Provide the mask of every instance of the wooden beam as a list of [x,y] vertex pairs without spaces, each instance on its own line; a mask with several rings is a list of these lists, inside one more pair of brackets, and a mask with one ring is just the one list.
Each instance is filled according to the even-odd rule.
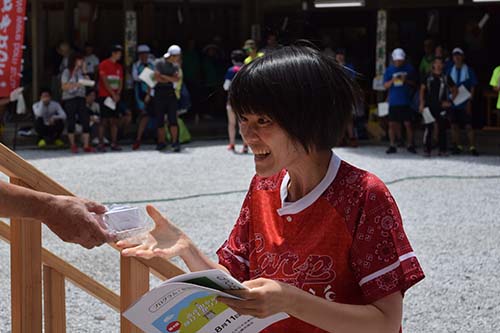
[[73,195],[72,193],[37,169],[18,155],[2,144],[0,144],[0,171],[6,174],[7,176],[22,179],[25,184],[35,190],[60,195]]
[[66,322],[65,289],[65,280],[63,275],[53,268],[45,265],[43,268],[43,281],[44,289],[43,287],[44,299],[44,326],[45,332],[58,333],[66,333]]
[[[141,296],[149,290],[149,268],[141,262],[134,258],[121,256],[120,263],[120,290],[121,288],[120,309],[121,313],[122,313]],[[142,331],[125,318],[126,317],[120,316],[121,324],[121,333],[141,333]]]
[[[37,220],[14,218],[11,221],[10,233],[11,231],[11,298],[12,320],[12,333],[31,333],[42,332],[42,296],[41,255],[41,224]],[[22,186],[28,187],[28,185],[19,179],[15,178],[11,178],[11,183]]]

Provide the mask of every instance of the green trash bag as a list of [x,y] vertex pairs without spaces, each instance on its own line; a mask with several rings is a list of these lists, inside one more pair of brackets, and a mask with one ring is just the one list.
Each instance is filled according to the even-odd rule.
[[[191,135],[187,127],[182,119],[183,118],[178,118],[179,138],[179,142],[182,144],[187,143],[191,141]],[[171,143],[171,139],[170,132],[168,126],[169,125],[165,125],[166,140]]]

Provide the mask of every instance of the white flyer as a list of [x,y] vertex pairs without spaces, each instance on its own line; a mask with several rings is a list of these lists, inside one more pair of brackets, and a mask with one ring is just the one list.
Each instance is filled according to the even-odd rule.
[[458,89],[458,93],[453,102],[454,105],[459,105],[463,103],[468,100],[471,96],[471,94],[469,90],[463,85],[461,85]]
[[217,301],[216,296],[238,298],[224,292],[223,290],[236,290],[245,288],[241,283],[222,270],[214,269],[180,275],[164,282],[144,295],[122,314],[129,320],[142,330],[149,333],[170,333],[174,332],[191,333],[201,332],[206,333],[257,333],[274,323],[289,317],[286,313],[280,313],[261,319],[246,315],[240,315],[226,305]]
[[378,114],[377,112],[378,117],[384,117],[389,115],[389,103],[385,102],[381,102],[383,103],[378,103]]
[[110,109],[113,110],[117,109],[116,108],[116,104],[114,100],[110,97],[107,97],[104,101],[104,105]]
[[427,107],[426,106],[423,110],[422,114],[423,118],[423,122],[425,125],[430,124],[435,122],[435,119],[432,114],[429,108]]
[[78,81],[79,84],[86,87],[94,87],[95,85],[95,81],[88,79],[80,78]]
[[154,77],[154,71],[147,67],[145,67],[143,71],[140,73],[139,78],[141,80],[147,84],[150,88],[154,88],[157,82],[156,81]]

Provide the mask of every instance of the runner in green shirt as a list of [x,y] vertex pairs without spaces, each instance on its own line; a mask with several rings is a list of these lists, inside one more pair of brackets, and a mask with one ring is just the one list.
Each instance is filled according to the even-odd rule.
[[491,87],[492,86],[494,91],[499,92],[499,94],[496,107],[498,109],[500,109],[500,66],[499,66],[494,69],[490,82]]

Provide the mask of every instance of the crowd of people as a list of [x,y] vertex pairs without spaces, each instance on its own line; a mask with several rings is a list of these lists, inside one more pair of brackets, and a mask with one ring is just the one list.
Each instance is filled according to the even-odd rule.
[[[130,70],[133,92],[132,98],[124,98],[124,89],[127,84],[125,70],[120,62],[123,56],[123,47],[117,44],[111,48],[108,58],[100,61],[91,45],[86,45],[82,53],[72,51],[68,44],[64,43],[58,48],[60,53],[58,84],[59,92],[42,89],[39,100],[33,106],[39,148],[43,148],[52,143],[59,147],[65,146],[62,137],[65,129],[71,152],[77,153],[80,149],[75,138],[75,131],[82,134],[80,141],[84,152],[105,152],[108,148],[114,151],[121,150],[118,133],[136,118],[137,124],[132,150],[140,149],[147,129],[155,133],[156,150],[167,149],[167,137],[171,142],[171,148],[175,153],[181,150],[179,135],[179,112],[190,108],[197,118],[201,114],[208,117],[226,106],[228,129],[228,150],[235,152],[239,121],[226,100],[232,81],[241,68],[283,47],[275,34],[269,34],[264,47],[260,48],[255,40],[249,39],[244,42],[242,48],[230,52],[230,62],[225,56],[224,51],[215,43],[204,46],[201,57],[192,40],[184,51],[178,45],[171,45],[163,56],[156,58],[147,44],[137,46],[137,59]],[[416,70],[409,61],[403,48],[394,49],[383,79],[389,106],[387,131],[389,142],[387,154],[397,153],[398,146],[406,146],[408,152],[417,153],[415,133],[423,117],[423,144],[424,156],[430,156],[436,147],[440,156],[466,152],[478,156],[474,135],[472,106],[478,80],[474,71],[466,61],[465,51],[459,47],[454,48],[448,58],[446,50],[429,39],[424,42],[424,54]],[[357,148],[359,126],[355,126],[355,120],[364,117],[364,106],[359,106],[354,111],[341,144]],[[352,64],[347,61],[345,48],[326,48],[322,53],[330,56],[347,71],[352,80],[356,80],[358,74]],[[494,90],[499,91],[500,67],[495,70],[490,83]],[[146,69],[153,73],[154,88],[140,77]],[[461,129],[467,132],[467,150],[461,142]],[[241,153],[248,153],[249,147],[244,141]],[[448,130],[451,130],[451,145],[448,144]]]
[[[149,119],[153,120],[157,129],[157,150],[163,150],[167,147],[165,131],[165,116],[167,116],[173,152],[179,152],[177,119],[178,101],[182,85],[181,48],[173,44],[161,59],[153,59],[148,45],[139,45],[137,51],[139,60],[132,67],[132,76],[134,80],[134,88],[135,106],[128,105],[123,98],[125,79],[124,69],[120,62],[123,55],[123,46],[114,44],[108,58],[100,62],[93,53],[91,47],[87,45],[85,55],[74,52],[62,58],[60,71],[61,97],[62,105],[53,99],[50,90],[42,89],[40,96],[40,100],[33,105],[37,133],[39,134],[38,147],[42,148],[52,142],[57,146],[64,146],[61,136],[66,126],[71,152],[78,153],[79,149],[75,139],[75,130],[77,121],[81,128],[81,140],[84,152],[95,152],[92,142],[97,143],[97,151],[105,153],[107,143],[114,152],[122,150],[118,142],[119,128],[128,125],[132,119],[132,110],[139,111],[139,125],[136,140],[131,148],[135,150],[139,149],[144,131]],[[150,87],[138,77],[146,67],[154,74],[155,87]],[[104,136],[109,128],[109,140]]]
[[[397,152],[397,142],[402,139],[401,125],[403,125],[406,133],[406,150],[411,153],[417,153],[414,136],[415,120],[422,119],[424,130],[423,142],[424,156],[431,156],[433,150],[437,149],[439,156],[446,156],[450,153],[455,155],[467,152],[474,156],[478,156],[473,125],[473,102],[479,82],[473,69],[466,61],[466,55],[463,49],[459,47],[452,48],[451,57],[447,57],[445,50],[441,45],[434,46],[433,40],[425,40],[424,45],[424,55],[418,67],[418,71],[407,61],[405,51],[400,48],[394,49],[391,54],[392,62],[387,68],[384,74],[384,86],[388,92],[389,116],[388,114],[390,146],[385,153],[392,154]],[[500,70],[496,70],[491,80],[490,84],[494,90],[499,91],[500,84],[499,80]],[[461,132],[464,128],[467,135],[467,147],[462,143]],[[451,146],[447,141],[450,128]]]

